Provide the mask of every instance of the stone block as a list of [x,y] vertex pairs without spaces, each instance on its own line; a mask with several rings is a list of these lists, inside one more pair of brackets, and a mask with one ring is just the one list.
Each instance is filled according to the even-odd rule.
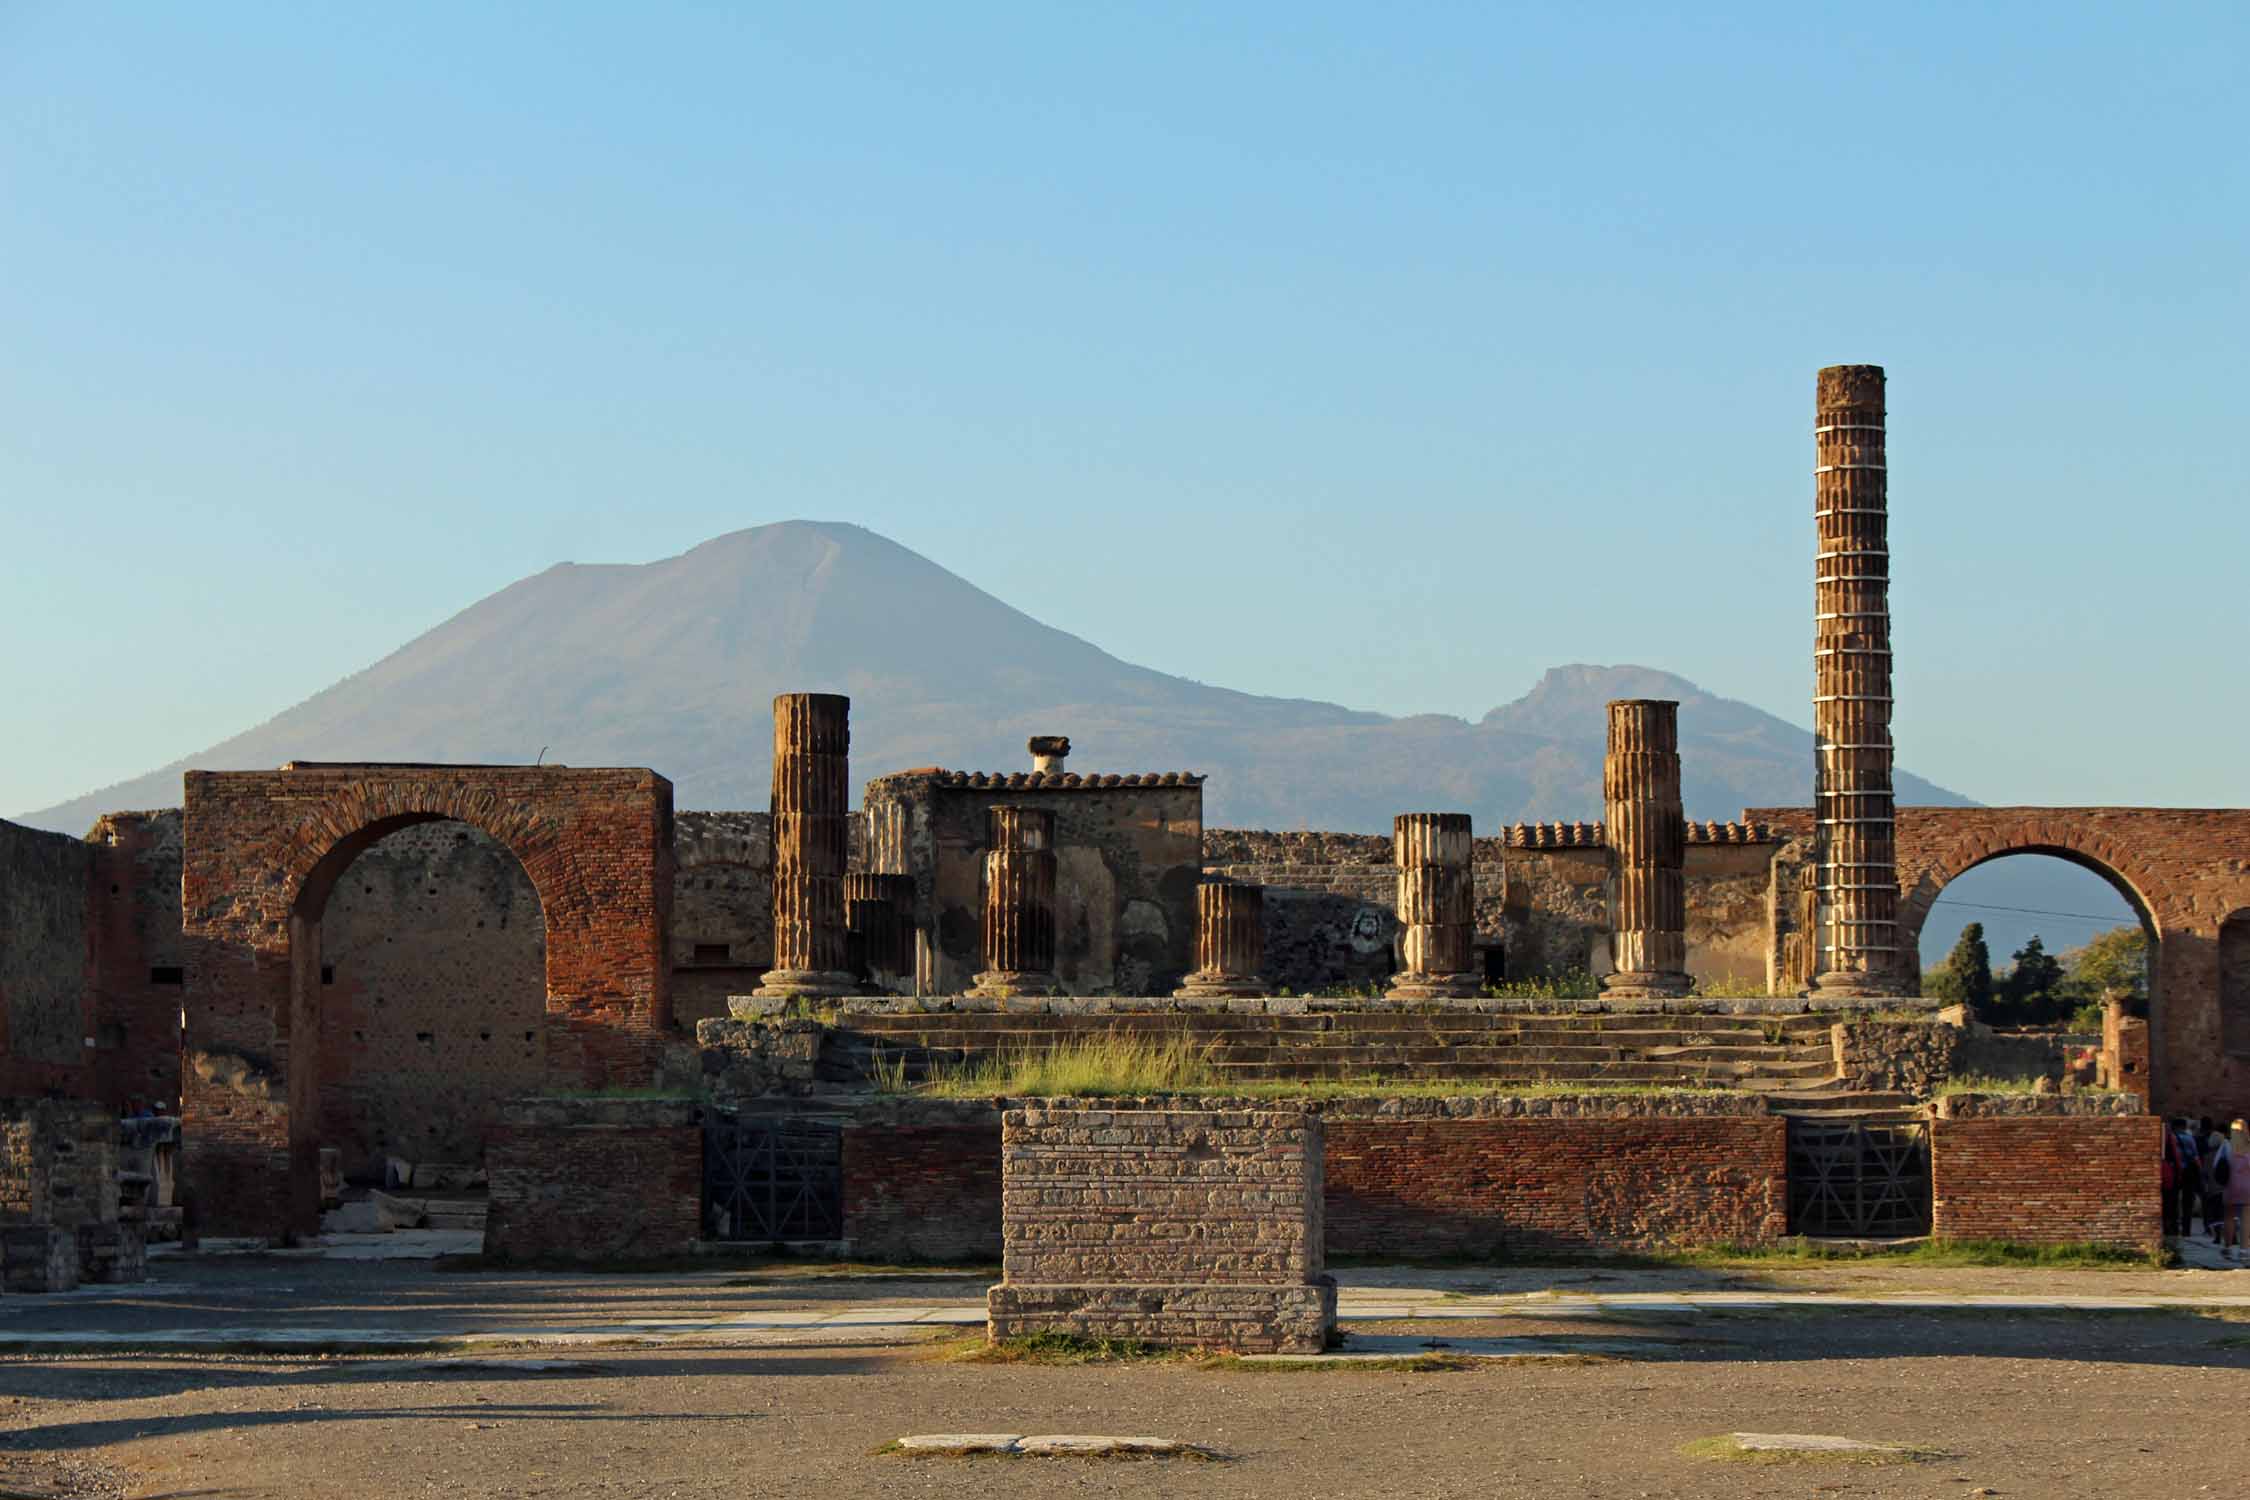
[[1325,1348],[1335,1320],[1336,1298],[1332,1282],[1272,1286],[1191,1284],[997,1284],[988,1289],[988,1337],[995,1341],[1038,1333],[1137,1341],[1166,1346],[1214,1349],[1243,1353],[1319,1353]]
[[134,1226],[112,1223],[80,1225],[76,1232],[76,1252],[79,1280],[88,1283],[113,1284],[137,1283],[147,1279],[147,1258],[143,1235]]
[[45,1224],[0,1226],[0,1285],[9,1293],[42,1293],[74,1290],[79,1283],[78,1238],[73,1231]]

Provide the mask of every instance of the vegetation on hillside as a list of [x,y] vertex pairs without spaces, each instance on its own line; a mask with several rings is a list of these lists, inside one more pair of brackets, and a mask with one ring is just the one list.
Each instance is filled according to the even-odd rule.
[[2121,994],[2133,1010],[2144,1010],[2148,992],[2148,955],[2146,934],[2137,924],[2114,928],[2059,956],[2049,953],[2036,933],[2012,955],[2007,969],[1994,971],[1981,923],[1967,925],[1943,966],[1924,973],[1924,994],[1968,1005],[1977,1019],[1995,1026],[2022,1027],[2068,1022],[2076,1030],[2098,1030],[2105,996]]

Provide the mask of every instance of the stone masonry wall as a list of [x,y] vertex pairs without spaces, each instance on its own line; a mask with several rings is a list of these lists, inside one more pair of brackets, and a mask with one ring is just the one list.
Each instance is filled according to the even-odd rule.
[[186,960],[181,918],[182,820],[177,808],[150,812],[120,812],[103,815],[85,838],[94,859],[89,904],[94,939],[95,1095],[120,1115],[145,1105],[163,1114],[176,1114],[180,1094],[181,1016]]
[[685,1254],[702,1234],[702,1128],[700,1107],[680,1100],[521,1099],[505,1105],[487,1141],[490,1194],[484,1253],[497,1259],[614,1259]]
[[89,1094],[88,1042],[97,1030],[92,1001],[88,898],[93,853],[80,841],[0,821],[0,1094]]
[[2062,1112],[2080,1101],[2009,1100],[2008,1107],[2041,1109],[2039,1114],[1985,1113],[1974,1099],[1943,1099],[1931,1127],[1934,1238],[1943,1239],[2003,1239],[2040,1242],[2090,1242],[2131,1250],[2154,1250],[2162,1232],[2159,1174],[2161,1120],[2150,1115]]
[[118,1124],[105,1107],[88,1101],[0,1099],[0,1225],[42,1224],[73,1231],[82,1225],[114,1225],[119,1218]]
[[996,1340],[1041,1331],[1264,1352],[1318,1352],[1334,1322],[1334,1286],[1322,1278],[1321,1125],[1315,1116],[1288,1110],[1115,1109],[1047,1100],[1003,1115],[1003,1281],[988,1291],[989,1333]]

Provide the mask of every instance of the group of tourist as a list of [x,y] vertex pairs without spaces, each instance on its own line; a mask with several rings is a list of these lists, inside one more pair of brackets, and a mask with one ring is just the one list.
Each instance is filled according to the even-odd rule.
[[2241,1118],[2233,1121],[2229,1132],[2221,1132],[2208,1115],[2192,1126],[2185,1116],[2167,1121],[2161,1167],[2165,1235],[2191,1235],[2197,1217],[2214,1243],[2222,1246],[2230,1260],[2242,1262],[2245,1212],[2250,1205],[2250,1129]]

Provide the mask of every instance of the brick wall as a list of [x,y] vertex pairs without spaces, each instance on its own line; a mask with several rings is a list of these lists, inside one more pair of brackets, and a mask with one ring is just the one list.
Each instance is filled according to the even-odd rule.
[[1002,1249],[1002,1133],[996,1111],[984,1123],[919,1125],[877,1123],[848,1126],[842,1134],[843,1232],[855,1259],[898,1262],[943,1262],[999,1259]]
[[1327,1118],[1327,1244],[1332,1253],[1430,1257],[1534,1251],[1578,1251],[1771,1242],[1786,1233],[1786,1122],[1778,1116],[1627,1113],[1638,1101],[1586,1100],[1586,1116],[1379,1119]]
[[509,1102],[487,1137],[490,1194],[484,1253],[496,1259],[612,1259],[685,1254],[702,1234],[702,1126],[699,1106],[671,1100],[531,1099]]
[[546,1086],[593,1090],[647,1085],[670,1037],[668,937],[673,833],[669,783],[649,770],[311,765],[269,772],[188,772],[183,827],[182,921],[188,955],[183,1090],[185,1190],[204,1230],[218,1234],[307,1232],[317,1224],[321,1029],[318,976],[321,920],[336,882],[366,848],[402,827],[448,819],[468,823],[505,845],[521,862],[539,896],[547,927],[545,994],[539,1028]]
[[176,1112],[180,1095],[181,1015],[186,959],[181,919],[182,821],[179,809],[104,814],[87,836],[93,862],[89,907],[94,939],[95,1095],[121,1115],[146,1105],[167,1114]]
[[0,821],[0,1094],[89,1094],[88,1043],[97,1025],[92,999],[88,901],[92,854],[81,841]]
[[1931,1128],[1934,1237],[1944,1239],[2002,1239],[2039,1242],[2092,1242],[2133,1250],[2154,1249],[2162,1237],[2160,1186],[2161,1121],[2150,1115],[2075,1112],[2084,1108],[2118,1109],[2128,1105],[2098,1098],[2087,1103],[2040,1098],[1982,1100],[1956,1095],[1940,1101]]
[[988,1330],[993,1339],[1047,1332],[1259,1351],[1316,1352],[1334,1323],[1334,1285],[1322,1279],[1322,1129],[1317,1115],[1284,1109],[1185,1109],[1112,1107],[1057,1100],[1006,1111],[1003,1117],[1003,1281],[988,1290]]

